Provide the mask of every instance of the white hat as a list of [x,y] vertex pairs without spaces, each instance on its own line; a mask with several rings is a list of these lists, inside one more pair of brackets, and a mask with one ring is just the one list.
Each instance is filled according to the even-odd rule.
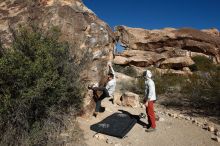
[[146,70],[146,78],[151,78],[152,76],[152,74],[150,70]]

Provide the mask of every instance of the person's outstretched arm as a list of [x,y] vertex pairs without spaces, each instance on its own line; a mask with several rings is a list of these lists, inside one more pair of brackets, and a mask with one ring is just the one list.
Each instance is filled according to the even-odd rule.
[[110,65],[108,65],[111,72],[114,76],[115,79],[115,72],[112,66],[113,65],[108,64]]

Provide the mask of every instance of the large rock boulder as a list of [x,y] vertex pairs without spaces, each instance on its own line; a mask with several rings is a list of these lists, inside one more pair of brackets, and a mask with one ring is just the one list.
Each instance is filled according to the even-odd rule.
[[[86,68],[81,74],[86,86],[91,83],[96,83],[103,84],[103,79],[107,72],[107,62],[113,59],[113,52],[115,47],[114,40],[114,34],[106,23],[101,20],[90,10],[83,4],[81,0],[39,0],[33,1],[11,0],[2,0],[0,3],[0,33],[2,41],[5,46],[10,46],[12,38],[12,34],[10,29],[17,29],[19,25],[25,26],[27,24],[33,24],[37,25],[43,29],[47,30],[54,26],[58,27],[61,31],[60,41],[66,41],[70,44],[71,48],[71,55],[77,56],[79,60],[85,55],[83,54],[89,53],[91,57],[91,61],[85,61]],[[91,99],[92,94],[88,93],[85,98],[84,106],[86,110],[84,114],[89,115],[94,109],[94,103],[92,97]]]
[[135,78],[129,76],[122,73],[116,72],[116,90],[114,94],[114,98],[113,103],[118,105],[122,105],[122,101],[121,96],[124,91],[131,86],[133,86],[134,81],[135,83]]
[[172,68],[177,69],[183,69],[185,67],[190,66],[194,64],[194,61],[189,57],[176,57],[174,58],[169,58],[165,60],[160,63],[160,68],[169,68],[174,69]]
[[126,65],[130,62],[128,58],[121,56],[115,56],[114,60],[114,64],[122,65]]
[[155,52],[150,51],[134,50],[125,50],[119,55],[115,57],[114,62],[115,64],[124,65],[134,65],[140,67],[144,67],[149,66],[156,63],[161,60],[165,59],[166,57],[166,55],[157,53]]
[[140,98],[139,95],[136,94],[131,92],[127,92],[123,93],[123,94],[121,98],[122,104],[123,106],[127,106],[135,108],[136,107],[140,107],[140,100],[139,102]]
[[[133,65],[137,67],[146,67],[153,66],[157,68],[162,72],[166,72],[167,69],[172,71],[172,73],[179,74],[191,74],[191,71],[182,68],[189,67],[194,63],[191,58],[195,56],[203,56],[211,59],[216,63],[220,63],[220,38],[218,29],[197,30],[189,28],[176,29],[172,28],[166,28],[159,30],[150,30],[139,28],[132,28],[124,26],[118,26],[114,28],[117,41],[126,49],[115,57],[119,57],[126,61],[126,64],[124,61],[123,65]],[[117,61],[114,62],[117,64],[121,64]]]
[[[220,41],[219,32],[217,29],[205,30],[202,31],[188,28],[178,29],[171,28],[167,28],[159,30],[149,30],[138,28],[132,28],[124,26],[116,26],[115,29],[118,41],[128,50],[133,50],[150,51],[155,52],[160,54],[167,53],[171,54],[174,58],[176,54],[178,56],[179,51],[182,55],[189,56],[191,52],[195,52],[204,54],[213,57],[214,62],[220,63]],[[122,56],[126,56],[126,52],[124,55],[122,52]],[[171,49],[174,48],[174,50]],[[174,52],[174,54],[171,53]]]
[[146,69],[142,67],[138,67],[134,65],[127,66],[130,68],[133,70],[134,70],[135,74],[136,72],[136,77],[144,76],[143,75],[143,74],[146,70]]
[[135,79],[134,78],[119,72],[114,73],[116,74],[116,82],[121,82],[122,81],[129,82],[133,82]]
[[119,93],[120,90],[125,88],[125,86],[129,86],[128,85],[133,83],[134,81],[135,83],[135,78],[129,76],[122,73],[116,72],[116,86],[117,84],[116,91],[118,91]]

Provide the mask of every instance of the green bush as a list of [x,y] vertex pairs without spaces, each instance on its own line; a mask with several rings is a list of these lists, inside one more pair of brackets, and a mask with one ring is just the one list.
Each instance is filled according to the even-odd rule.
[[192,57],[192,60],[196,63],[189,68],[193,71],[209,71],[214,69],[215,67],[215,65],[214,65],[212,60],[206,57],[202,56],[194,56],[196,57]]
[[[155,84],[156,91],[157,95],[169,93],[176,93],[180,92],[183,86],[187,83],[187,78],[189,77],[180,76],[182,75],[176,75],[168,72],[165,74],[161,74],[154,69],[156,68],[150,67],[152,68],[147,68],[152,71],[153,75],[152,79],[154,80]],[[140,96],[144,96],[145,88],[145,82],[144,84],[145,79],[142,77],[138,77],[135,82],[130,83],[126,83],[128,82],[123,83],[123,90],[130,91],[142,95]],[[124,71],[123,67],[119,66],[120,67],[116,66],[116,69],[120,69],[120,71]]]
[[57,28],[54,28],[47,32],[45,32],[40,29],[33,27],[21,28],[17,31],[12,31],[13,35],[13,43],[11,48],[6,48],[0,57],[0,132],[0,145],[47,145],[47,143],[55,137],[54,133],[61,131],[61,128],[65,125],[62,120],[64,117],[70,110],[76,114],[80,110],[82,103],[82,95],[84,91],[79,79],[79,74],[84,65],[75,63],[75,57],[70,57],[69,48],[69,44],[58,42],[58,38],[60,34]]
[[183,87],[182,93],[184,93],[191,97],[197,98],[204,97],[209,101],[219,103],[220,99],[220,71],[219,67],[216,66],[207,72],[197,72],[193,74],[193,75],[189,77],[189,83],[184,86]]
[[195,56],[197,57],[193,57],[194,63],[195,61],[196,71],[193,75],[189,77],[189,83],[184,86],[183,91],[185,93],[192,97],[199,97],[204,96],[209,98],[210,99],[216,99],[220,94],[220,70],[219,65],[214,64],[213,61],[205,57],[201,56]]
[[162,75],[158,74],[158,75],[156,74],[154,78],[155,82],[156,90],[157,90],[157,94],[174,93],[176,92],[177,93],[181,91],[182,86],[186,84],[187,80],[187,77],[181,76],[182,75],[177,75],[169,73],[165,74]]

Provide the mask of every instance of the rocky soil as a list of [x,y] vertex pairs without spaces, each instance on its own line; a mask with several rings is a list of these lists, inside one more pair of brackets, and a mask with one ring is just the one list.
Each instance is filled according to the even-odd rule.
[[[211,146],[215,146],[219,145],[219,133],[218,131],[219,125],[214,125],[206,119],[202,118],[196,118],[178,113],[177,111],[168,109],[161,105],[157,103],[155,110],[159,117],[159,121],[157,121],[157,131],[150,133],[145,132],[145,130],[142,126],[142,124],[136,124],[127,135],[125,138],[121,139],[115,137],[109,136],[102,134],[96,133],[90,130],[90,126],[98,122],[112,114],[112,113],[119,112],[118,110],[124,110],[132,114],[137,115],[145,111],[145,109],[140,107],[136,108],[127,107],[119,106],[114,106],[107,98],[102,103],[105,108],[106,106],[106,111],[98,116],[97,118],[93,117],[87,119],[80,117],[77,120],[81,128],[85,134],[85,141],[87,145],[92,146],[111,146],[109,145],[118,146],[139,146],[143,145],[156,146],[206,146],[210,145]],[[141,119],[142,122],[147,123],[147,119]]]

